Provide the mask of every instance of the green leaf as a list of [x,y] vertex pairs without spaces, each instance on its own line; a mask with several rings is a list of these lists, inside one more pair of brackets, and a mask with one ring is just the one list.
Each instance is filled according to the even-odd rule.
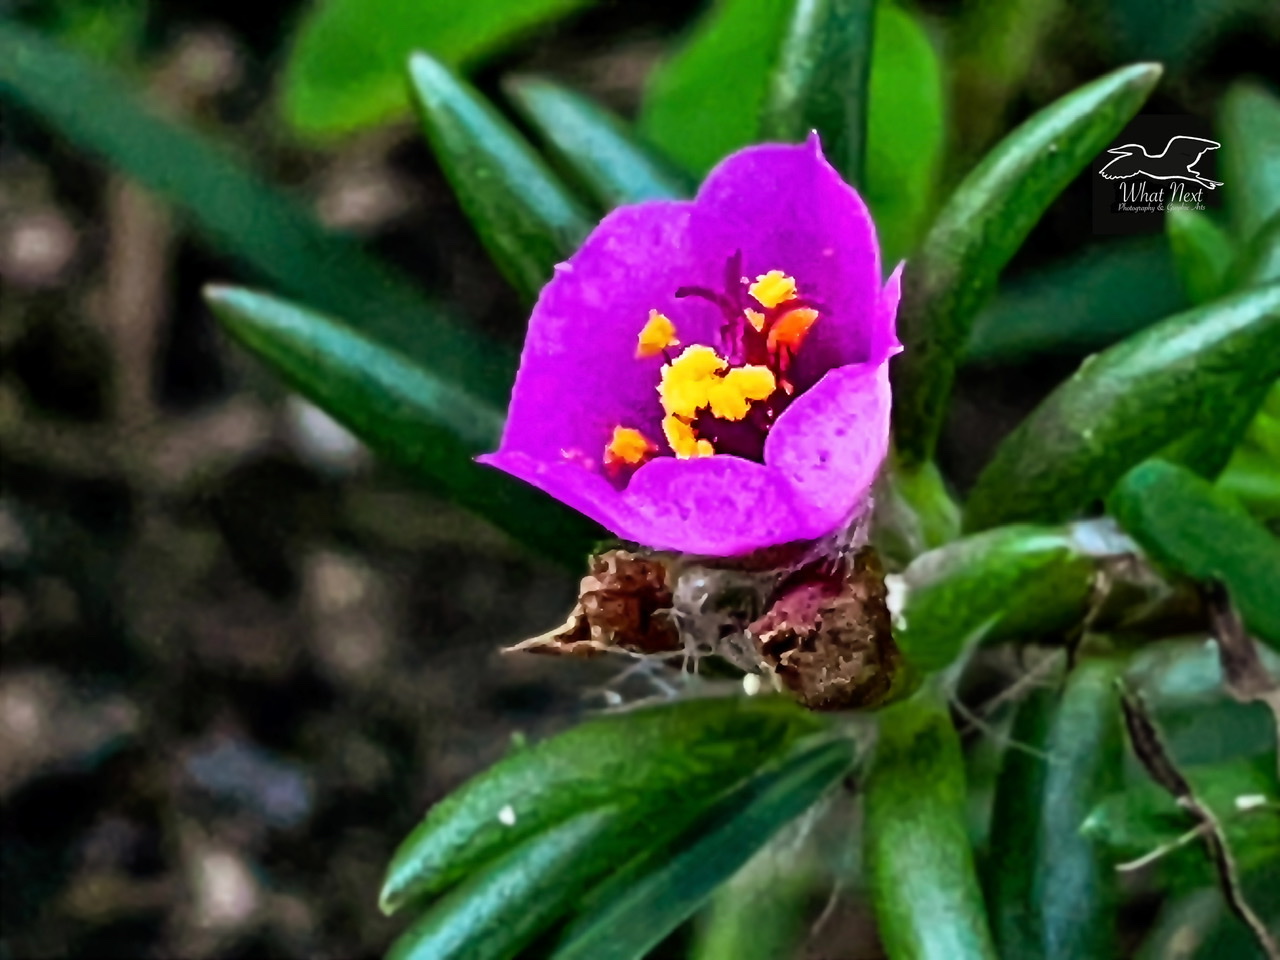
[[[641,112],[640,127],[649,138],[690,169],[702,174],[729,153],[761,138],[760,121],[772,70],[780,54],[779,39],[787,35],[792,9],[790,0],[720,0],[678,53],[654,72]],[[937,56],[917,20],[895,4],[884,0],[877,4],[874,24],[864,183],[859,185],[875,217],[885,263],[893,263],[910,250],[932,203],[944,137],[942,78]]]
[[1190,208],[1172,207],[1167,212],[1166,227],[1180,281],[1190,303],[1198,305],[1206,302],[1225,292],[1228,273],[1235,259],[1236,252],[1228,235],[1206,214]]
[[966,528],[974,530],[1017,521],[1062,521],[1104,495],[1126,470],[1184,435],[1189,425],[1220,427],[1242,406],[1254,410],[1280,371],[1280,283],[1229,297],[1167,319],[1089,359],[1006,438],[974,486],[967,507]]
[[883,263],[890,265],[913,253],[934,207],[947,133],[943,69],[933,45],[918,18],[897,5],[883,0],[876,5],[866,155],[865,198],[875,218]]
[[1014,525],[961,539],[916,558],[901,575],[904,594],[894,625],[894,639],[907,662],[922,672],[944,669],[974,645],[1018,637],[1031,638],[1059,633],[1080,621],[1087,609],[1097,563],[1066,529]]
[[1234,495],[1254,514],[1266,520],[1280,519],[1280,381],[1276,381],[1270,390],[1246,431],[1244,438],[1217,482],[1220,488]]
[[693,188],[692,179],[639,141],[623,121],[585,97],[550,81],[532,77],[521,77],[507,82],[505,88],[515,105],[546,146],[551,156],[580,182],[589,194],[606,209],[653,199],[672,199],[689,196]]
[[593,226],[592,219],[521,135],[480,94],[437,61],[424,54],[415,54],[410,61],[409,70],[425,133],[444,172],[492,259],[518,292],[531,302],[550,278],[555,264],[570,257]]
[[403,2],[399,0],[324,0],[315,4],[297,30],[284,72],[282,109],[285,119],[299,134],[330,139],[407,115],[410,105],[403,79],[404,64],[415,50],[427,51],[451,67],[470,66],[538,26],[585,5],[588,0],[434,0],[430,2]]
[[1280,541],[1252,518],[1236,500],[1187,470],[1153,459],[1134,468],[1118,483],[1108,500],[1108,508],[1155,562],[1198,581],[1217,581],[1225,585],[1249,632],[1280,651],[1280,605],[1276,601],[1276,590],[1280,580]]
[[[821,729],[822,721],[785,701],[728,698],[685,701],[601,717],[504,759],[436,805],[398,849],[390,865],[381,895],[382,908],[390,913],[412,899],[443,890],[520,841],[591,807],[640,805],[656,814],[666,805],[713,798],[743,779],[802,735]],[[505,824],[498,817],[509,806],[515,823]]]
[[342,317],[373,338],[390,343],[413,358],[449,375],[482,397],[505,405],[515,366],[513,355],[445,318],[405,277],[368,256],[356,242],[327,233],[301,208],[249,172],[221,148],[143,106],[137,95],[112,73],[20,27],[0,19],[0,98],[26,106],[78,147],[100,157],[177,206],[208,241],[246,265],[272,285],[312,307]]
[[1049,205],[1136,113],[1160,77],[1159,65],[1139,64],[1117,70],[1084,86],[1037,113],[1002,140],[960,184],[940,212],[906,275],[898,328],[905,348],[893,367],[895,393],[894,424],[899,453],[909,467],[932,457],[943,421],[957,364],[965,349],[975,315],[994,290],[998,276]]
[[1223,147],[1223,179],[1229,185],[1227,197],[1237,240],[1246,244],[1268,220],[1280,213],[1280,101],[1269,91],[1254,83],[1238,81],[1222,100],[1219,122]]
[[960,744],[948,712],[932,690],[925,689],[912,698],[879,712],[880,735],[866,780],[863,840],[869,882],[881,941],[890,960],[962,960],[996,958],[965,826],[965,776]]
[[1254,514],[1262,519],[1272,521],[1280,517],[1280,470],[1275,455],[1250,446],[1237,449],[1218,480],[1219,488],[1235,497]]
[[625,825],[614,807],[588,810],[524,841],[490,863],[434,905],[398,938],[386,955],[386,960],[502,960],[516,957],[529,942],[562,915],[593,878],[608,871],[618,855],[619,826]]
[[873,494],[876,509],[873,514],[871,535],[873,544],[891,570],[901,568],[923,552],[942,546],[960,535],[960,510],[937,467],[931,462],[914,469],[902,468],[894,455],[882,470]]
[[1280,214],[1277,214],[1265,223],[1257,232],[1239,258],[1234,271],[1236,275],[1235,282],[1237,286],[1256,286],[1280,280]]
[[875,0],[795,0],[777,59],[768,84],[761,127],[764,140],[801,141],[812,131],[818,131],[826,157],[850,184],[862,185],[866,142]]
[[991,851],[984,870],[994,929],[1001,956],[1045,959],[1118,956],[1115,875],[1109,862],[1104,863],[1091,839],[1080,834],[1081,825],[1097,803],[1121,787],[1123,764],[1122,722],[1116,681],[1124,664],[1111,659],[1085,659],[1068,675],[1064,688],[1038,686],[1019,707],[1004,752],[991,818]]
[[599,535],[599,529],[575,513],[529,487],[473,461],[475,454],[494,449],[500,439],[503,411],[337,321],[273,297],[238,288],[209,287],[206,299],[230,334],[279,373],[294,388],[340,421],[377,451],[422,479],[434,490],[485,517],[525,544],[577,569]]
[[[1280,857],[1280,789],[1276,775],[1276,756],[1274,751],[1268,756],[1234,760],[1218,764],[1182,767],[1181,771],[1195,794],[1225,829],[1229,851],[1241,875],[1272,869]],[[1143,781],[1101,799],[1082,825],[1085,834],[1105,847],[1111,860],[1122,861],[1140,858],[1167,844],[1176,844],[1197,822],[1164,788],[1150,781]],[[1201,841],[1191,841],[1168,854],[1169,868],[1176,873],[1195,872],[1202,880],[1215,881]],[[1238,803],[1239,798],[1247,798],[1243,806]]]
[[[1161,733],[1162,740],[1172,760],[1180,766],[1212,764],[1234,758],[1270,754],[1276,750],[1276,720],[1266,705],[1258,701],[1242,703],[1232,698],[1225,688],[1218,645],[1206,644],[1202,638],[1164,641],[1143,645],[1136,651],[1125,682],[1140,694]],[[1264,646],[1257,651],[1266,669],[1280,677],[1280,657]],[[1135,774],[1144,778],[1146,773],[1135,770]]]
[[780,957],[792,957],[807,939],[809,906],[814,896],[829,880],[818,868],[814,848],[821,841],[811,833],[802,839],[784,834],[760,851],[726,883],[720,886],[696,920],[688,960],[776,960]]
[[625,882],[608,884],[608,893],[592,895],[593,908],[572,922],[554,953],[553,960],[639,960],[702,905],[716,887],[728,879],[768,842],[775,833],[814,805],[854,767],[856,754],[853,742],[845,739],[827,742],[801,752],[756,777],[724,799],[705,818],[698,836],[672,856],[643,856],[643,870],[624,870]]
[[967,365],[1013,365],[1039,355],[1080,356],[1106,347],[1189,305],[1181,290],[1168,240],[1162,236],[1126,239],[1097,244],[1042,269],[1002,284],[997,296],[976,317],[964,360]]
[[651,75],[639,122],[641,131],[676,160],[700,175],[729,153],[758,139],[759,120],[764,102],[768,74],[778,54],[778,39],[784,35],[793,0],[717,0],[709,14],[699,20],[687,42]]

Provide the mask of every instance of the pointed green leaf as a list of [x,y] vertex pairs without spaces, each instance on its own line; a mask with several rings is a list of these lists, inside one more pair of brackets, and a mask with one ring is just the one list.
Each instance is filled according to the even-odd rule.
[[1190,425],[1222,425],[1241,405],[1255,409],[1280,371],[1280,283],[1225,298],[1165,320],[1085,361],[1073,377],[1059,387],[1005,440],[972,489],[966,515],[966,528],[975,530],[1013,521],[1061,521],[1103,497],[1126,470],[1181,437]]
[[609,870],[621,854],[616,844],[620,819],[618,810],[607,807],[584,811],[513,847],[469,878],[432,907],[397,939],[385,957],[391,960],[510,960],[566,911],[594,877]]
[[282,107],[284,118],[298,133],[315,138],[331,138],[396,119],[408,114],[411,105],[403,80],[404,63],[415,50],[427,51],[451,67],[473,64],[538,26],[585,5],[588,0],[503,0],[407,2],[400,0],[326,0],[313,5],[298,28],[284,72]]
[[248,349],[271,365],[287,382],[391,460],[425,480],[436,491],[483,516],[525,544],[577,568],[600,531],[560,504],[496,471],[472,462],[475,454],[496,448],[501,432],[502,410],[338,322],[279,299],[237,288],[210,287],[205,298],[229,332]]
[[[793,9],[791,0],[719,0],[678,53],[655,71],[641,110],[640,128],[655,143],[699,175],[729,153],[761,138],[760,121],[772,70]],[[885,262],[891,264],[910,250],[932,202],[944,138],[943,83],[936,53],[917,19],[892,2],[876,3],[864,179],[859,185],[875,217]]]
[[879,713],[880,734],[864,787],[865,819],[862,833],[866,866],[881,941],[890,960],[992,960],[996,958],[965,825],[965,773],[959,740],[945,705],[928,689]]
[[1225,292],[1228,274],[1236,254],[1233,244],[1225,232],[1206,214],[1190,208],[1171,207],[1167,212],[1166,227],[1180,281],[1190,303],[1197,305],[1204,303]]
[[[1241,875],[1273,867],[1280,855],[1280,788],[1276,774],[1276,755],[1273,750],[1269,755],[1208,765],[1185,766],[1181,768],[1193,791],[1219,821],[1225,830],[1230,850]],[[1143,781],[1103,798],[1084,821],[1083,832],[1104,846],[1113,861],[1125,861],[1144,856],[1166,844],[1176,844],[1197,822],[1164,788],[1150,781]],[[1170,852],[1167,865],[1180,872],[1194,871],[1205,881],[1214,882],[1212,870],[1206,858],[1203,843],[1193,840]]]
[[1005,748],[991,816],[991,850],[984,867],[994,932],[1002,957],[1068,958],[1117,956],[1116,881],[1111,862],[1104,862],[1091,839],[1081,834],[1081,826],[1098,801],[1121,788],[1124,756],[1121,712],[1116,684],[1124,663],[1113,659],[1085,659],[1067,676],[1065,686],[1038,686],[1019,707]]
[[819,133],[826,157],[850,184],[862,185],[866,144],[875,0],[795,0],[767,89],[761,126],[763,139],[799,142],[815,129]]
[[1276,593],[1280,580],[1280,541],[1255,520],[1233,498],[1185,469],[1155,459],[1137,466],[1118,483],[1108,500],[1108,508],[1154,561],[1196,580],[1224,583],[1248,630],[1258,638],[1280,651],[1280,607]]
[[606,209],[653,199],[673,199],[691,195],[694,185],[691,178],[638,140],[623,121],[586,97],[542,78],[522,77],[509,81],[505,88],[518,110],[533,128],[556,161],[579,180],[587,192]]
[[1277,213],[1258,230],[1241,255],[1234,271],[1236,284],[1241,287],[1261,285],[1280,280],[1280,213]]
[[[823,722],[786,701],[729,698],[684,701],[597,718],[532,748],[507,757],[436,805],[397,851],[389,867],[381,896],[382,909],[390,912],[417,897],[441,891],[522,840],[591,807],[645,805],[656,812],[665,805],[701,797],[711,799],[743,779],[802,735],[820,729]],[[513,823],[504,824],[499,816],[508,806]]]
[[937,52],[919,17],[894,3],[881,0],[876,5],[864,181],[859,186],[875,218],[883,263],[889,266],[914,253],[935,203],[947,132],[944,71]]
[[1087,610],[1097,563],[1069,529],[1012,525],[958,540],[916,558],[901,575],[902,599],[894,624],[894,639],[907,662],[920,671],[931,672],[947,667],[972,646],[1016,637],[1031,638],[1056,634],[1079,622]]
[[1267,221],[1280,212],[1280,101],[1274,93],[1254,83],[1238,82],[1228,92],[1221,105],[1219,123],[1223,148],[1223,179],[1227,184],[1227,196],[1237,241],[1248,242]]
[[1003,284],[995,299],[977,315],[965,356],[966,365],[1013,365],[1036,355],[1081,356],[1108,346],[1189,305],[1182,291],[1166,236],[1130,238],[1097,244],[1080,253]]
[[303,209],[248,171],[220,147],[152,111],[116,75],[12,23],[0,19],[0,98],[27,107],[76,146],[98,156],[177,206],[203,236],[282,291],[315,308],[345,318],[364,332],[449,375],[480,396],[504,405],[515,368],[515,357],[460,325],[448,321],[441,310],[427,302],[407,278],[370,257],[356,242],[325,232]]
[[554,960],[639,960],[704,903],[714,889],[733,875],[782,828],[810,808],[854,767],[856,753],[852,740],[836,740],[804,750],[749,781],[727,797],[704,817],[700,835],[673,855],[643,857],[644,870],[624,870],[625,882],[607,883],[607,893],[598,892],[590,897],[593,908],[572,922],[553,955]]
[[1050,204],[1137,112],[1161,76],[1158,64],[1139,64],[1117,70],[1075,91],[1042,110],[1007,136],[960,184],[940,212],[906,274],[899,329],[905,348],[893,367],[895,439],[904,462],[910,466],[931,458],[943,421],[957,365],[965,349],[975,315],[993,292],[998,276]]
[[710,12],[696,23],[686,43],[651,74],[639,121],[641,131],[683,165],[701,175],[727,154],[758,139],[759,123],[769,71],[778,56],[778,38],[783,35],[793,0],[717,0]]
[[890,570],[905,566],[921,553],[944,545],[959,536],[961,518],[959,508],[935,464],[927,463],[916,469],[905,469],[892,456],[882,470],[873,493],[876,508],[872,516],[871,540]]
[[[829,880],[815,853],[820,840],[812,834],[801,839],[784,834],[760,851],[726,883],[720,886],[695,920],[693,941],[687,960],[776,960],[780,957],[792,957],[809,937],[809,907],[815,894],[827,886]],[[780,847],[790,855],[777,855]]]
[[513,286],[529,301],[534,300],[542,286],[550,279],[555,264],[569,257],[594,225],[591,217],[520,134],[479,93],[436,60],[424,54],[414,54],[408,68],[425,133],[444,172],[491,257]]

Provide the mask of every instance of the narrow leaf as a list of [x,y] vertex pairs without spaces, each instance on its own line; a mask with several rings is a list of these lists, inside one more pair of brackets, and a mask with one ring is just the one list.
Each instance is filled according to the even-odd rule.
[[403,79],[404,64],[414,50],[426,50],[451,67],[474,64],[534,28],[587,4],[587,0],[436,0],[432,2],[404,2],[400,0],[327,0],[312,5],[294,34],[295,39],[284,70],[282,106],[284,118],[298,133],[315,138],[331,138],[400,118],[410,112],[410,101]]
[[1004,441],[972,489],[965,519],[968,530],[1019,521],[1059,522],[1103,497],[1126,470],[1184,435],[1189,425],[1222,426],[1241,405],[1255,409],[1280,371],[1280,283],[1229,297],[1167,319],[1087,360],[1073,377],[1059,387]]
[[[784,701],[729,698],[686,701],[601,717],[499,762],[436,805],[397,851],[389,867],[380,900],[388,913],[416,897],[441,891],[518,842],[560,822],[576,812],[596,806],[644,804],[657,811],[678,798],[712,798],[744,778],[803,734],[820,729],[821,721]],[[508,825],[498,817],[509,806]]]
[[[809,906],[815,894],[829,883],[827,873],[819,868],[815,850],[820,840],[812,835],[788,844],[790,838],[784,834],[776,842],[774,850],[767,845],[727,882],[719,887],[694,923],[695,936],[687,960],[772,960],[794,956],[809,932]],[[790,855],[777,855],[777,847],[785,847]]]
[[491,521],[519,541],[576,569],[599,536],[599,530],[569,509],[518,482],[472,461],[476,454],[496,447],[502,424],[502,411],[337,321],[267,295],[230,287],[208,287],[206,299],[230,334],[279,373],[294,388],[354,432],[378,452],[425,481],[434,490]]
[[1268,220],[1280,213],[1280,100],[1270,91],[1252,82],[1237,82],[1222,100],[1219,122],[1223,147],[1223,178],[1229,185],[1227,197],[1237,240],[1247,243]]
[[991,851],[985,866],[994,931],[1002,956],[1056,958],[1117,956],[1116,884],[1111,862],[1103,860],[1091,839],[1081,834],[1081,826],[1096,804],[1121,786],[1123,767],[1122,721],[1116,684],[1123,665],[1119,660],[1083,660],[1067,677],[1065,687],[1037,687],[1019,707],[1004,752],[991,818]]
[[1121,524],[1156,562],[1199,581],[1217,581],[1225,585],[1248,630],[1280,651],[1280,607],[1275,598],[1280,579],[1280,541],[1255,520],[1233,498],[1185,469],[1154,459],[1134,468],[1118,484],[1108,500],[1108,507]]
[[639,142],[623,121],[586,97],[542,78],[522,77],[508,82],[505,88],[520,113],[533,128],[556,161],[579,181],[590,195],[606,209],[647,200],[680,198],[690,194],[694,186],[690,178],[650,148]]
[[[1276,777],[1275,751],[1268,756],[1232,760],[1217,764],[1182,767],[1182,771],[1199,801],[1211,812],[1224,829],[1237,868],[1243,876],[1265,874],[1280,859],[1280,785]],[[1152,781],[1143,781],[1102,798],[1086,818],[1083,831],[1102,845],[1113,862],[1132,861],[1169,846],[1166,866],[1174,873],[1194,875],[1203,882],[1215,881],[1203,844],[1185,835],[1196,825],[1195,818],[1162,787]],[[1243,806],[1236,801],[1246,798]]]
[[554,265],[572,254],[593,225],[591,218],[527,142],[477,91],[427,54],[415,54],[410,61],[410,74],[425,133],[461,204],[495,263],[516,289],[530,302],[551,276]]
[[1015,637],[1033,638],[1058,633],[1080,621],[1087,609],[1097,564],[1068,529],[1013,525],[962,539],[918,557],[901,575],[903,598],[894,625],[894,638],[906,661],[924,673],[944,669],[972,645]]
[[645,858],[649,871],[637,876],[627,872],[627,884],[610,885],[610,895],[591,897],[596,908],[571,923],[553,956],[554,960],[639,960],[702,905],[716,887],[728,879],[779,830],[807,810],[854,768],[855,752],[852,741],[837,740],[806,750],[756,777],[729,796],[704,818],[705,828],[693,842],[670,858]]
[[1197,305],[1204,303],[1225,292],[1228,273],[1235,258],[1235,250],[1229,237],[1208,215],[1190,208],[1171,207],[1167,213],[1166,228],[1181,284],[1190,303]]
[[998,276],[1049,205],[1136,113],[1160,77],[1159,65],[1139,64],[1117,70],[1079,89],[1042,110],[1008,135],[958,186],[937,217],[907,274],[898,330],[906,349],[895,361],[895,438],[904,461],[909,466],[930,459],[940,432],[957,365],[965,349],[975,315],[994,290]]
[[1280,280],[1280,213],[1277,213],[1259,229],[1241,255],[1234,271],[1236,284],[1241,287],[1260,285]]
[[342,317],[373,338],[390,344],[437,371],[444,371],[480,396],[504,404],[515,367],[514,356],[459,325],[451,322],[402,275],[372,258],[356,242],[325,232],[302,208],[248,171],[219,146],[151,110],[117,75],[11,22],[0,19],[0,98],[25,106],[78,147],[100,158],[176,205],[207,240],[245,265],[272,285],[309,306]]
[[965,825],[965,776],[960,744],[947,710],[930,689],[879,713],[880,735],[866,780],[863,841],[873,904],[882,942],[890,960],[993,960],[997,957],[988,926]]
[[618,831],[618,811],[613,808],[599,808],[578,814],[516,846],[477,873],[436,904],[400,936],[387,953],[386,960],[504,960],[515,957],[536,936],[560,917],[595,876],[608,871],[619,851],[609,842]]
[[800,141],[813,129],[819,133],[827,159],[854,185],[862,185],[869,107],[875,0],[795,0],[767,91],[761,128],[765,140]]
[[1031,357],[1046,355],[1079,357],[1104,348],[1189,305],[1183,293],[1166,236],[1126,238],[1091,246],[1080,253],[1002,284],[999,293],[976,317],[963,362],[978,365],[1013,365]]
[[[678,52],[655,70],[642,107],[640,127],[648,138],[699,175],[732,151],[760,139],[760,121],[771,74],[794,7],[790,0],[718,0]],[[942,70],[927,34],[914,16],[888,0],[875,4],[865,176],[859,185],[875,217],[886,264],[895,262],[913,248],[923,220],[931,208],[945,134]]]
[[768,75],[778,53],[778,39],[785,31],[793,0],[719,0],[694,26],[686,42],[652,73],[641,109],[640,130],[679,162],[701,176],[728,153],[757,140]]

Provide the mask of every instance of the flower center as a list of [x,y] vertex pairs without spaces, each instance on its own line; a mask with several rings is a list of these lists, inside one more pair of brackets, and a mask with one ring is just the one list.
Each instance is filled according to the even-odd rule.
[[[638,334],[636,358],[665,357],[656,391],[663,411],[662,430],[671,453],[682,459],[728,453],[761,461],[766,433],[794,395],[794,386],[786,377],[793,360],[819,315],[818,305],[801,297],[794,277],[773,269],[753,279],[741,276],[741,253],[728,260],[723,291],[702,287],[680,287],[676,297],[699,297],[717,305],[724,317],[718,346],[690,343],[676,356],[671,349],[681,345],[674,322],[654,309]],[[612,479],[660,453],[658,446],[635,429],[618,425],[605,451],[604,463]]]

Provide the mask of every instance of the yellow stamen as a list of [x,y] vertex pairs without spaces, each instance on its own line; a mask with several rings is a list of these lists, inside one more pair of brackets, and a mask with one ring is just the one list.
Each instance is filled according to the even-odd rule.
[[776,390],[776,381],[773,373],[767,366],[749,365],[730,370],[712,386],[709,392],[709,404],[712,415],[718,418],[735,421],[743,419],[747,415],[752,401],[767,399]]
[[688,459],[713,455],[715,451],[713,445],[707,440],[697,438],[691,424],[676,416],[666,416],[662,423],[663,430],[669,445],[679,459]]
[[793,354],[797,351],[810,329],[818,318],[818,311],[808,308],[801,308],[789,311],[776,320],[769,332],[767,347],[771,353],[775,352],[781,347],[787,347]]
[[709,347],[695,344],[688,347],[672,362],[663,366],[658,391],[663,408],[667,414],[693,419],[699,410],[710,404],[709,390],[718,380],[717,374],[729,365]]
[[611,440],[605,447],[604,456],[604,465],[609,472],[615,473],[625,466],[640,464],[659,449],[638,430],[615,425]]
[[747,309],[744,311],[747,319],[753,328],[758,332],[762,331],[766,319],[764,314],[752,309]]
[[772,270],[757,277],[755,282],[749,286],[748,291],[760,304],[767,308],[772,308],[783,302],[795,298],[797,290],[795,278],[784,274],[778,270]]
[[636,358],[646,358],[660,354],[665,349],[679,344],[674,323],[664,315],[656,310],[650,310],[648,321],[639,333]]

